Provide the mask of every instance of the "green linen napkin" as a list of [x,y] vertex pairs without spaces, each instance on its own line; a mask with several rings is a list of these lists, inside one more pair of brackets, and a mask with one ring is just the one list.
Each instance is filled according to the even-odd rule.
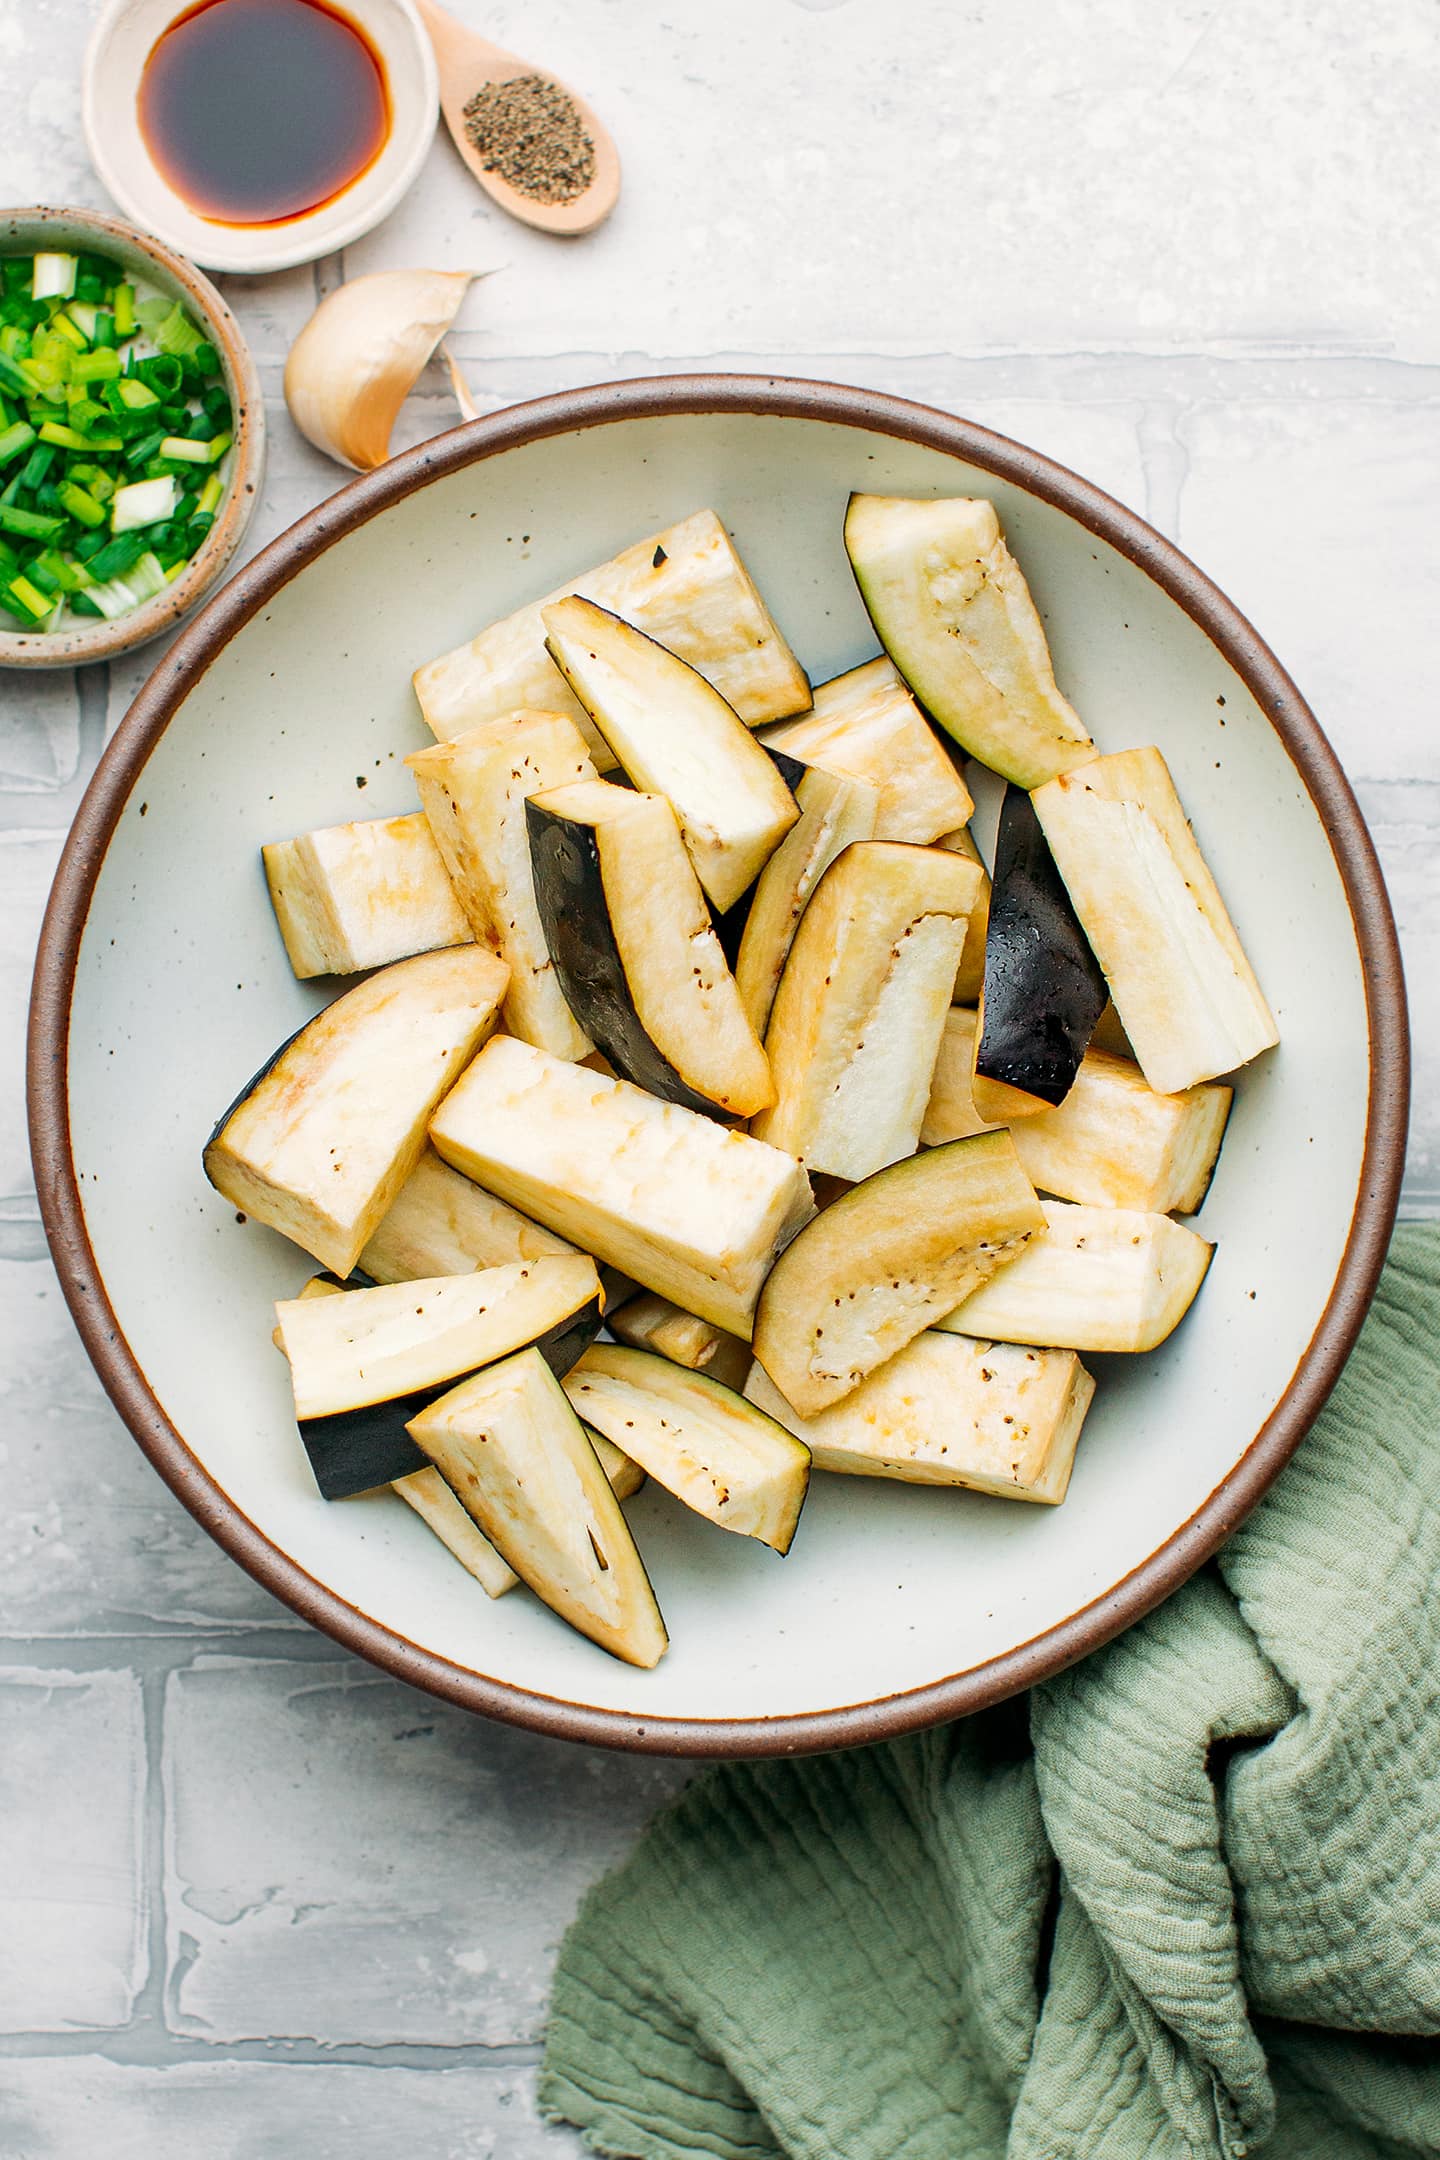
[[1271,1494],[1208,1570],[1118,1641],[1018,1702],[914,1739],[825,1758],[726,1767],[704,1776],[649,1830],[633,1858],[592,1893],[564,1945],[555,1986],[540,2099],[548,2115],[580,2125],[599,2152],[657,2160],[700,2154],[738,2160],[1187,2160],[1262,2151],[1278,2160],[1388,2160],[1440,2151],[1440,1231],[1401,1228],[1373,1311],[1331,1402]]

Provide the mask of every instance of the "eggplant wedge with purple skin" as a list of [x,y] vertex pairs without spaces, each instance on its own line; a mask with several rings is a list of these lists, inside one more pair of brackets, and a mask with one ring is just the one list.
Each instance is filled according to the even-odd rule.
[[557,1614],[618,1658],[648,1669],[659,1662],[668,1637],[638,1550],[596,1449],[551,1372],[533,1351],[523,1351],[458,1385],[412,1420],[413,1436],[482,1533],[516,1574]]
[[1073,909],[1028,795],[1013,785],[1007,789],[1000,815],[986,937],[984,982],[975,1052],[974,1107],[987,1122],[1000,1123],[1058,1106],[1068,1095],[1108,996],[1106,982]]
[[742,1006],[672,808],[664,798],[593,779],[539,794],[525,803],[537,905],[557,977],[573,1015],[620,1074],[654,1096],[699,1111],[747,1118],[775,1100],[768,1061]]
[[493,953],[471,945],[405,959],[364,980],[319,1013],[283,1046],[220,1121],[204,1151],[204,1170],[212,1185],[239,1211],[289,1237],[336,1274],[347,1275],[418,1162],[429,1116],[494,1028],[510,971]]
[[547,643],[552,659],[635,786],[669,798],[703,889],[716,910],[727,910],[746,891],[800,813],[774,763],[727,702],[697,670],[625,622],[577,596],[543,609]]
[[553,1368],[567,1372],[600,1330],[602,1302],[593,1262],[579,1254],[547,1257],[458,1276],[355,1289],[338,1298],[303,1295],[276,1306],[279,1344],[290,1363],[297,1423],[320,1491],[326,1499],[342,1498],[390,1482],[424,1466],[404,1425],[459,1378],[533,1343]]

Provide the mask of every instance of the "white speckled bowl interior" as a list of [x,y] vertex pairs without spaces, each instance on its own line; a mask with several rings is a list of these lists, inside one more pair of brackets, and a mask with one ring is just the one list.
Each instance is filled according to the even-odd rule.
[[[937,414],[856,392],[705,378],[577,393],[464,428],[348,489],[271,548],[198,620],[143,694],[110,754],[77,847],[104,850],[94,887],[78,854],[61,869],[37,988],[35,1129],[43,1202],[69,1295],[108,1385],[158,1465],[219,1536],[296,1608],[393,1668],[483,1710],[610,1743],[731,1751],[863,1741],[989,1701],[1089,1648],[1180,1581],[1256,1498],[1313,1415],[1364,1312],[1393,1212],[1405,1102],[1404,1010],[1388,910],[1358,814],[1312,718],[1256,636],[1195,570],[1130,514],[1032,454]],[[322,823],[413,808],[402,756],[427,739],[410,690],[411,669],[567,575],[702,504],[715,504],[815,681],[875,650],[840,543],[844,501],[854,487],[900,493],[983,493],[993,498],[1046,621],[1061,681],[1104,748],[1159,743],[1279,1018],[1283,1046],[1246,1072],[1200,1227],[1219,1249],[1197,1307],[1157,1355],[1093,1360],[1099,1383],[1067,1502],[1056,1511],[947,1491],[818,1475],[789,1560],[704,1524],[652,1485],[630,1509],[672,1636],[656,1672],[632,1671],[570,1632],[525,1592],[490,1603],[402,1503],[385,1493],[331,1506],[316,1497],[289,1411],[285,1367],[269,1343],[270,1305],[312,1272],[304,1254],[236,1215],[202,1178],[199,1150],[220,1107],[326,994],[292,979],[267,902],[259,845]],[[68,1081],[44,1063],[68,1047]]]

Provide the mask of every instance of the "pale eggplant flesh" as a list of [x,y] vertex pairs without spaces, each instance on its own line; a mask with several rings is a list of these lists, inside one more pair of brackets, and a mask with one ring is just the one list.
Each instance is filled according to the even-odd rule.
[[555,973],[573,1014],[619,1074],[655,1096],[703,1113],[747,1117],[774,1100],[768,1062],[744,1011],[671,808],[664,798],[595,781],[533,797],[525,805],[537,902]]
[[1032,1239],[1043,1236],[1047,1221],[1008,1132],[996,1132],[951,1142],[879,1171],[843,1195],[798,1234],[773,1268],[757,1305],[753,1354],[798,1413],[811,1417],[853,1392],[870,1372],[1023,1254]]
[[631,1455],[654,1481],[717,1526],[756,1539],[782,1554],[788,1552],[807,1492],[809,1452],[784,1426],[714,1379],[650,1353],[614,1344],[596,1344],[566,1377],[563,1389],[579,1415]]
[[470,1067],[431,1122],[431,1141],[445,1160],[532,1217],[652,1290],[734,1334],[748,1338],[758,1291],[777,1253],[815,1209],[807,1177],[790,1155],[676,1105],[660,1102],[632,1084],[565,1063],[505,1037],[496,1037]]
[[527,1349],[462,1383],[412,1419],[412,1436],[504,1560],[557,1615],[618,1658],[648,1669],[658,1663],[668,1643],[664,1623],[635,1541],[591,1441],[543,1359]]
[[800,813],[776,766],[727,702],[700,673],[657,642],[590,602],[573,596],[544,610],[548,650],[634,786],[670,799],[702,887],[716,909],[724,911],[741,897]]
[[209,1180],[238,1210],[293,1239],[326,1267],[347,1274],[419,1159],[429,1116],[493,1027],[508,981],[508,968],[493,954],[471,945],[409,958],[368,977],[314,1017],[285,1044],[220,1121],[203,1154]]

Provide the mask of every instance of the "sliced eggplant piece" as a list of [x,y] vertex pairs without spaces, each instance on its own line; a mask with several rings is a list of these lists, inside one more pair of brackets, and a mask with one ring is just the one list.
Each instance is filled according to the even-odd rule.
[[352,1290],[342,1298],[304,1297],[279,1301],[275,1308],[282,1348],[289,1362],[297,1417],[322,1417],[384,1401],[457,1378],[560,1329],[601,1301],[600,1283],[593,1262],[585,1255],[550,1256],[469,1273]]
[[1274,1019],[1189,825],[1161,751],[1153,746],[1111,755],[1038,789],[1033,805],[1077,915],[1110,986],[1111,996],[1148,1084],[1162,1093],[1177,1093],[1240,1067],[1279,1042]]
[[[519,1579],[486,1540],[433,1468],[424,1466],[392,1480],[392,1489],[412,1507],[493,1598],[514,1587]],[[448,1384],[381,1405],[386,1415],[369,1421],[366,1430],[373,1433],[383,1459],[423,1461],[404,1428],[405,1421],[448,1388]],[[593,1338],[598,1326],[598,1313],[593,1304],[575,1318],[595,1321],[577,1348],[571,1326],[563,1325],[536,1344],[554,1373],[563,1374]],[[602,1436],[589,1435],[618,1498],[628,1498],[644,1484],[644,1471]],[[370,1287],[368,1279],[356,1273],[345,1284],[327,1273],[311,1278],[297,1294],[299,1299],[343,1294],[351,1287]],[[277,1348],[284,1349],[279,1326],[272,1333]],[[367,1482],[357,1489],[368,1490],[373,1481],[360,1469]],[[566,1344],[557,1357],[556,1345],[563,1340]]]
[[264,846],[261,852],[272,904],[294,973],[300,979],[370,970],[419,953],[471,943],[474,938],[423,813],[340,825]]
[[1105,979],[1071,905],[1028,795],[1013,786],[1006,789],[1000,812],[986,938],[984,980],[975,1050],[974,1102],[977,1112],[989,1123],[1006,1122],[1057,1106],[1068,1094],[1108,996]]
[[815,1468],[927,1484],[966,1487],[997,1496],[1055,1505],[1064,1500],[1081,1427],[1094,1392],[1094,1383],[1074,1352],[981,1342],[931,1329],[918,1336],[840,1403],[809,1420],[800,1418],[757,1362],[746,1385],[746,1396],[807,1443]]
[[[1092,1048],[1083,1059],[1074,1085],[1061,1106],[1015,1122],[1013,1137],[1022,1166],[1037,1189],[1071,1202],[1159,1213],[1194,1213],[1204,1199],[1225,1130],[1234,1091],[1216,1082],[1197,1086],[1178,1095],[1162,1095],[1150,1088],[1133,1061]],[[976,1014],[957,1006],[947,1018],[921,1139],[929,1147],[987,1129],[973,1104],[972,1075]]]
[[[475,1523],[437,1469],[428,1464],[393,1482],[392,1490],[410,1506],[493,1599],[518,1586],[520,1578]],[[645,1475],[641,1467],[598,1433],[586,1433],[618,1500],[628,1498],[642,1487]]]
[[[563,1368],[576,1359],[599,1330],[603,1300],[593,1262],[579,1254],[551,1257],[453,1276],[348,1290],[344,1298],[316,1298],[324,1280],[275,1306],[278,1342],[290,1365],[296,1415],[307,1444],[324,1441],[327,1461],[334,1457],[343,1475],[348,1426],[339,1422],[438,1387],[531,1343],[543,1343],[548,1357]],[[384,1428],[384,1416],[371,1421],[377,1432]]]
[[752,1360],[749,1345],[664,1298],[647,1292],[627,1302],[619,1311],[606,1314],[608,1328],[619,1341],[635,1348],[652,1352],[690,1370],[701,1372],[735,1390],[742,1388]]
[[788,783],[802,815],[771,856],[754,888],[735,960],[735,981],[751,1026],[763,1038],[779,982],[800,921],[812,893],[830,865],[849,843],[874,838],[880,802],[880,791],[868,782],[784,757]]
[[766,732],[765,744],[807,764],[869,784],[880,791],[874,838],[927,844],[969,820],[974,807],[971,793],[890,660],[882,656],[824,684],[815,690],[813,710]]
[[653,1479],[689,1507],[721,1527],[759,1540],[783,1555],[788,1552],[805,1498],[810,1466],[808,1450],[781,1425],[720,1382],[644,1351],[613,1344],[596,1344],[563,1381],[563,1389],[579,1416],[630,1454]]
[[986,940],[991,893],[991,880],[970,828],[966,826],[939,837],[933,844],[963,856],[981,867],[982,881],[979,895],[968,920],[965,942],[953,992],[955,1002],[963,1006],[977,1003],[983,988]]
[[857,1180],[915,1151],[969,914],[981,886],[978,866],[951,852],[887,842],[858,842],[847,848],[826,871],[800,923],[774,1002],[765,1044],[778,1099],[752,1123],[755,1136],[788,1151],[809,1169]]
[[870,1373],[1024,1252],[1032,1239],[1045,1233],[1046,1219],[1008,1132],[958,1140],[875,1173],[836,1201],[793,1239],[772,1270],[756,1308],[753,1353],[798,1414],[812,1417],[851,1393]]
[[422,711],[436,738],[445,739],[522,707],[559,708],[578,722],[602,771],[616,761],[562,681],[546,652],[542,609],[572,593],[581,593],[658,640],[704,675],[751,728],[802,710],[810,703],[810,684],[763,602],[718,516],[708,508],[624,550],[620,555],[487,629],[472,641],[419,669],[413,681]]
[[412,1419],[409,1432],[493,1546],[538,1596],[563,1619],[617,1657],[644,1668],[656,1665],[668,1644],[664,1624],[635,1542],[593,1445],[540,1354],[527,1349],[464,1382]]
[[494,954],[473,946],[403,960],[360,983],[318,1014],[287,1043],[220,1121],[203,1154],[208,1179],[237,1209],[291,1238],[338,1275],[347,1275],[419,1159],[429,1116],[474,1052],[494,1028],[510,972]]
[[748,1337],[756,1298],[774,1257],[814,1210],[807,1177],[788,1155],[676,1105],[659,1102],[634,1086],[567,1063],[500,1036],[475,1060],[432,1124],[431,1141],[445,1160],[527,1213],[653,1290],[735,1334]]
[[437,1470],[416,1447],[415,1456],[426,1466],[393,1481],[393,1491],[410,1506],[493,1600],[518,1586],[520,1578],[476,1524]]
[[460,1275],[471,1271],[555,1254],[573,1254],[577,1248],[451,1169],[427,1144],[409,1178],[360,1255],[360,1268],[378,1283],[395,1283],[442,1275]]
[[701,884],[718,911],[728,909],[750,885],[800,813],[778,769],[723,697],[692,667],[642,632],[587,600],[573,596],[544,609],[548,650],[635,787],[667,796],[674,809]]
[[1155,1348],[1173,1332],[1197,1295],[1213,1256],[1213,1246],[1192,1230],[1162,1214],[1045,1201],[1046,1235],[938,1324],[947,1331],[1001,1341],[1096,1352],[1144,1352]]
[[844,538],[857,584],[879,639],[921,705],[970,754],[1017,785],[1031,789],[1098,754],[1079,717],[1058,690],[1043,628],[1028,587],[1005,543],[993,504],[983,499],[914,500],[856,494],[849,501]]
[[575,724],[563,714],[525,711],[491,722],[407,758],[436,843],[476,937],[500,954],[512,971],[504,1007],[505,1026],[511,1033],[557,1055],[578,1060],[593,1048],[554,975],[534,892],[525,804],[534,793],[595,777],[595,768]]
[[666,1100],[700,1111],[747,1117],[775,1099],[767,1059],[748,1019],[714,929],[673,809],[665,798],[593,779],[536,795],[526,803],[535,894],[557,981],[578,1021],[621,1075]]

